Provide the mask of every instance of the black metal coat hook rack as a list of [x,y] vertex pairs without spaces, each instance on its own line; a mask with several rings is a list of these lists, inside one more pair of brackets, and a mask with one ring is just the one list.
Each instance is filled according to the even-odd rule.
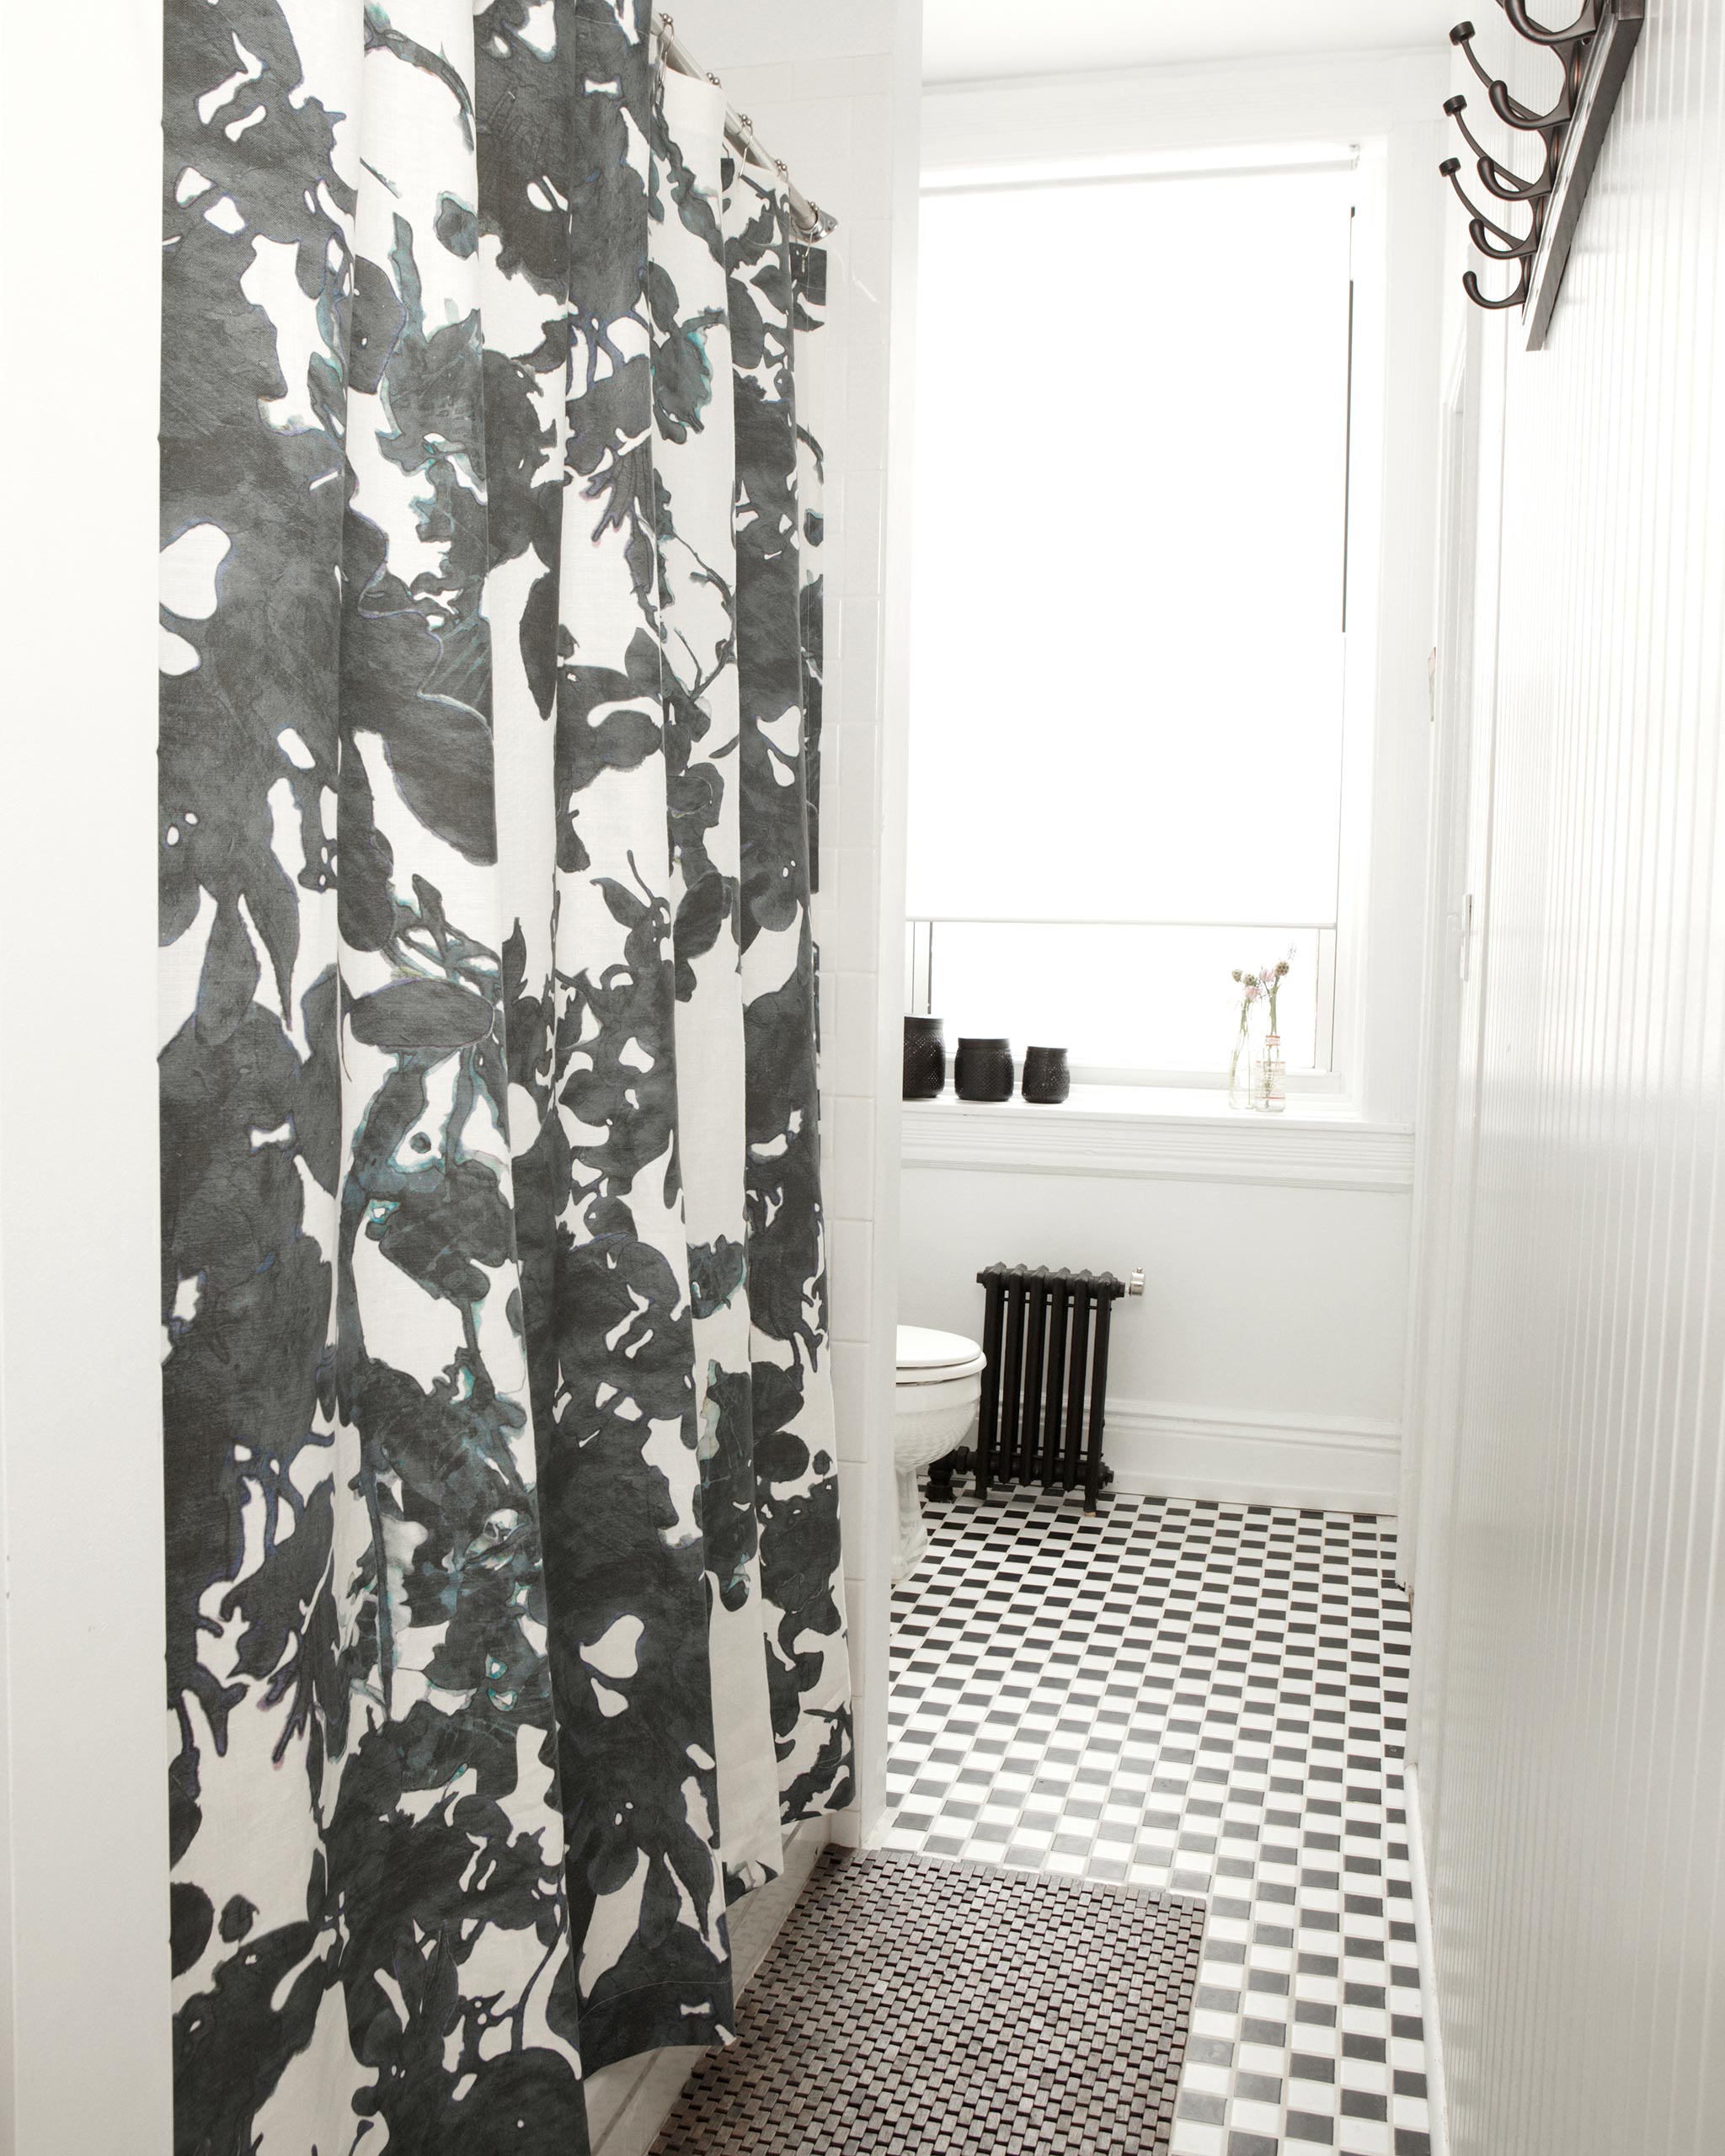
[[1501,297],[1487,295],[1473,269],[1462,278],[1468,297],[1482,309],[1521,308],[1530,350],[1544,344],[1586,195],[1645,16],[1646,0],[1586,0],[1575,20],[1558,29],[1532,19],[1525,0],[1498,0],[1510,25],[1523,40],[1550,53],[1561,69],[1557,93],[1548,109],[1538,111],[1519,99],[1483,63],[1472,45],[1477,33],[1471,22],[1459,23],[1449,35],[1484,87],[1492,112],[1503,126],[1537,139],[1541,152],[1538,170],[1529,175],[1488,151],[1465,118],[1469,100],[1459,93],[1444,104],[1474,157],[1480,184],[1495,201],[1526,212],[1525,231],[1489,216],[1471,199],[1461,182],[1462,159],[1450,156],[1439,166],[1469,214],[1469,240],[1486,261],[1515,265],[1514,282]]

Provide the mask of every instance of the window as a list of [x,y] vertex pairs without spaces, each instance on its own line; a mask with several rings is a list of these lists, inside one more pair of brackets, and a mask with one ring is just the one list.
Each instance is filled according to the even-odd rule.
[[1295,952],[1279,1015],[1292,1071],[1331,1069],[1340,867],[1353,205],[1352,159],[1333,152],[1303,164],[1113,179],[952,186],[925,195],[922,219],[909,862],[909,1008],[941,1014],[948,1031],[1067,1044],[1081,1076],[1204,1080],[1226,1066],[1236,1008],[1230,972]]

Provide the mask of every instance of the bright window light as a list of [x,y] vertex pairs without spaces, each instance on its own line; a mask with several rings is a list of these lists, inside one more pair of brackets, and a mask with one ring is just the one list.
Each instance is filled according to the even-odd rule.
[[1232,969],[1299,950],[1282,1017],[1290,1067],[1327,1067],[1322,977],[1332,979],[1338,867],[1353,170],[1288,167],[931,192],[922,204],[908,912],[929,923],[932,1006],[957,1029],[1065,1043],[1077,1065],[1152,1071],[1213,1069],[1227,1059]]

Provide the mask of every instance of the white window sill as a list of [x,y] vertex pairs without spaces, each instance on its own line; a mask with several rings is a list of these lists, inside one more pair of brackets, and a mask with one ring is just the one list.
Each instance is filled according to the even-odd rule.
[[1068,1102],[1056,1107],[1032,1105],[1019,1098],[997,1104],[965,1102],[949,1092],[935,1101],[903,1102],[902,1161],[906,1168],[948,1168],[1274,1184],[1368,1191],[1409,1191],[1413,1179],[1413,1134],[1409,1126],[1369,1122],[1346,1100],[1321,1093],[1295,1093],[1283,1114],[1229,1108],[1225,1093],[1202,1089],[1075,1086]]

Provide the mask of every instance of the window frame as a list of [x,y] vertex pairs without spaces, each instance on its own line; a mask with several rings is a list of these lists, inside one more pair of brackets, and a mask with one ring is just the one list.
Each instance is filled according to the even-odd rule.
[[[1023,921],[973,923],[952,917],[907,915],[905,921],[905,1009],[907,1015],[934,1016],[934,995],[938,979],[938,932],[940,927],[976,925],[1058,928],[1094,926],[1219,929],[1236,926],[1228,922],[1081,921],[1025,917]],[[1346,1090],[1336,1067],[1336,983],[1338,930],[1333,923],[1286,922],[1252,925],[1280,936],[1315,937],[1316,1027],[1325,1060],[1310,1070],[1291,1069],[1285,1078],[1289,1091],[1303,1094],[1340,1095]],[[1162,1067],[1075,1062],[1071,1070],[1075,1084],[1097,1086],[1213,1090],[1226,1086],[1227,1072],[1224,1065]],[[1217,1039],[1226,1040],[1226,1024],[1218,1027]]]
[[[1383,416],[1386,279],[1384,273],[1386,146],[1381,138],[1300,143],[1270,134],[1246,144],[1236,135],[1190,142],[1172,154],[1146,146],[1140,155],[1013,157],[953,170],[924,169],[921,198],[1047,184],[1100,184],[1154,172],[1180,177],[1228,176],[1231,173],[1322,170],[1328,163],[1352,165],[1354,205],[1344,524],[1343,717],[1336,918],[1332,923],[1285,924],[1290,932],[1317,936],[1319,1034],[1327,1036],[1327,1067],[1288,1073],[1288,1091],[1335,1104],[1359,1099],[1365,1057],[1363,937],[1370,905],[1372,739],[1377,721],[1375,687],[1376,617],[1381,599],[1383,462],[1379,439]],[[1177,1068],[1074,1064],[1074,1084],[1116,1089],[1218,1091],[1228,1084],[1219,1031],[1217,1064]],[[932,953],[942,920],[909,913],[905,915],[905,1011],[932,1016]],[[1226,926],[1227,923],[1145,923],[1119,926]],[[1025,916],[1025,926],[1080,925]]]

